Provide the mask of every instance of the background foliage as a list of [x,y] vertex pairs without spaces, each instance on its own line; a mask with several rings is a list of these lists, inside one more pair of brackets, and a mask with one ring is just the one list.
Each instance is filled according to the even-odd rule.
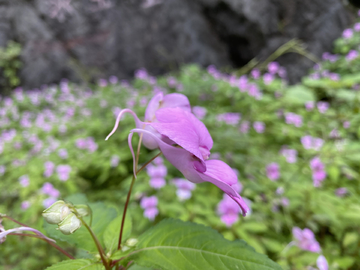
[[[239,178],[243,188],[240,194],[249,200],[253,212],[228,228],[217,215],[217,206],[223,194],[216,186],[206,183],[196,185],[191,198],[181,202],[176,197],[176,187],[171,180],[182,175],[167,162],[166,185],[158,191],[149,185],[149,176],[144,172],[138,177],[130,206],[133,229],[127,236],[136,236],[168,216],[210,226],[220,232],[229,240],[243,239],[257,251],[267,255],[286,269],[303,269],[308,266],[314,266],[318,255],[289,244],[293,241],[292,227],[309,228],[314,232],[331,269],[359,269],[360,195],[359,182],[360,138],[360,96],[359,92],[360,74],[356,67],[360,65],[359,56],[349,57],[350,50],[358,51],[360,34],[352,30],[352,35],[341,38],[335,44],[336,57],[326,56],[300,84],[288,87],[286,80],[274,74],[269,81],[268,71],[255,80],[254,74],[247,77],[247,83],[243,86],[240,78],[222,73],[211,67],[205,71],[194,65],[183,67],[179,73],[155,79],[141,70],[132,84],[118,81],[113,77],[89,88],[64,81],[58,86],[46,86],[40,91],[24,92],[18,87],[10,97],[3,97],[0,103],[1,124],[0,163],[0,212],[5,213],[33,227],[42,228],[41,211],[53,200],[77,193],[85,194],[90,202],[104,201],[113,207],[114,215],[122,210],[132,175],[132,159],[127,143],[127,136],[134,123],[130,117],[123,118],[119,131],[108,141],[103,140],[113,127],[116,114],[123,108],[132,108],[139,116],[143,115],[148,100],[157,92],[180,92],[189,97],[190,104],[207,109],[203,120],[215,142],[212,154],[218,156],[239,172]],[[0,263],[7,269],[41,269],[64,258],[36,239],[20,239],[9,235],[7,241],[0,246]],[[139,203],[142,196],[158,196],[159,214],[153,222],[145,219]],[[309,162],[317,157],[323,162],[326,177],[319,186],[314,186],[313,172]],[[302,141],[304,136],[321,139],[324,143],[319,147],[308,147]],[[267,166],[271,163],[278,163],[280,176],[270,181]],[[42,187],[46,182],[50,183],[61,193],[56,196],[48,196]],[[144,163],[156,154],[142,148],[140,163]],[[89,254],[80,248],[68,248],[79,258],[87,258]],[[296,149],[296,162],[290,162],[283,149]],[[55,166],[51,175],[46,174],[45,163],[51,161]],[[296,114],[300,120],[295,124],[287,120],[289,113]],[[13,226],[5,221],[5,228]],[[259,123],[263,130],[256,128]],[[58,167],[65,164],[71,167]]]

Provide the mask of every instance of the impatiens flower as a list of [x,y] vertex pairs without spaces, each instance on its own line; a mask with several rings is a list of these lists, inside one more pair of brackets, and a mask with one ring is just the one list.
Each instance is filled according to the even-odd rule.
[[301,137],[301,142],[304,148],[307,149],[312,149],[316,151],[319,151],[321,148],[324,142],[321,138],[315,138],[309,135],[308,135]]
[[165,177],[167,174],[167,169],[165,165],[161,164],[160,164],[157,166],[155,166],[151,164],[150,163],[147,167],[147,172],[150,178],[150,186],[156,189],[160,189],[161,188],[166,184]]
[[176,195],[177,193],[177,197],[181,200],[180,201],[188,200],[187,199],[191,198],[192,192],[192,191],[195,187],[195,184],[184,179],[183,179],[177,178],[179,179],[174,179],[173,182],[177,188]]
[[316,240],[314,234],[310,229],[306,228],[303,230],[295,226],[292,230],[293,236],[295,237],[296,241],[296,245],[300,248],[307,251],[314,252],[316,253],[321,251],[320,245],[319,244]]
[[224,122],[229,125],[237,125],[241,118],[241,115],[238,113],[223,113],[225,114],[221,114],[217,115],[217,120],[223,122]]
[[[192,114],[189,112],[190,108],[189,104],[184,104],[186,97],[180,94],[175,94],[182,97],[178,99],[172,94],[165,96],[158,94],[149,102],[145,117],[148,122],[141,122],[138,118],[135,113],[130,110],[126,109],[121,112],[118,117],[114,128],[107,138],[115,132],[122,114],[126,112],[131,113],[135,120],[137,128],[132,130],[129,136],[129,143],[130,149],[134,157],[133,149],[131,144],[131,140],[134,132],[142,134],[143,141],[147,140],[148,143],[144,145],[151,149],[159,148],[167,160],[172,164],[190,181],[194,183],[211,182],[220,188],[239,204],[243,215],[246,215],[248,208],[246,204],[240,196],[231,186],[238,182],[236,175],[230,167],[222,161],[216,160],[208,160],[213,143],[213,141],[205,125]],[[158,108],[165,104],[169,107]],[[164,102],[167,96],[168,102]]]
[[325,113],[329,108],[329,103],[327,102],[321,102],[321,101],[317,103],[317,107],[320,113]]
[[251,71],[251,75],[254,79],[258,79],[261,75],[260,71],[258,70],[260,69],[254,69]]
[[21,204],[21,209],[25,210],[29,208],[31,204],[29,201],[23,201]]
[[256,132],[259,133],[263,133],[265,130],[265,124],[263,122],[257,121],[253,123],[253,126]]
[[[147,130],[138,129],[134,129],[130,132],[144,133],[154,137],[158,144],[160,149],[168,161],[178,169],[185,177],[185,178],[194,183],[210,182],[217,186],[237,202],[241,209],[243,215],[245,216],[249,209],[245,202],[232,186],[238,183],[237,177],[233,170],[225,163],[219,160],[207,160],[203,161],[192,153],[183,148],[175,147],[166,143]],[[130,133],[130,140],[132,136]],[[131,144],[130,146],[132,150]]]
[[52,239],[47,237],[39,231],[35,229],[28,227],[17,227],[19,228],[15,228],[7,230],[2,230],[1,228],[0,235],[0,244],[4,242],[7,235],[13,233],[17,233],[23,231],[29,231],[33,232],[38,236],[47,240],[55,243],[56,241]]
[[348,54],[346,55],[346,59],[349,61],[351,61],[357,58],[359,54],[358,53],[356,50],[350,50]]
[[110,158],[112,159],[110,161],[111,167],[117,167],[120,161],[120,157],[116,155],[114,155]]
[[306,110],[310,111],[314,108],[314,104],[315,105],[313,101],[308,101],[310,102],[306,102],[305,105]]
[[274,76],[273,75],[269,73],[265,73],[263,76],[263,78],[264,84],[268,85],[274,80]]
[[248,121],[243,121],[240,125],[239,131],[242,133],[248,133],[248,132],[250,128],[250,122]]
[[296,163],[297,159],[297,152],[298,154],[297,150],[293,149],[289,149],[285,147],[283,147],[280,152],[286,159],[287,162],[290,163]]
[[276,163],[270,163],[266,168],[266,172],[267,176],[270,180],[274,181],[278,180],[280,176],[279,165]]
[[270,62],[267,67],[270,74],[271,74],[275,75],[279,70],[280,66],[278,62]]
[[63,181],[67,181],[69,179],[69,175],[71,171],[71,166],[69,165],[58,165],[56,169],[56,171],[58,175],[59,180]]
[[353,36],[353,30],[349,28],[344,30],[342,36],[344,37],[342,38],[349,39]]
[[199,119],[201,120],[202,119],[206,116],[207,110],[206,108],[198,106],[194,106],[192,110],[194,115]]
[[313,175],[312,175],[315,187],[319,187],[320,186],[322,181],[326,178],[327,175],[325,171],[325,167],[323,163],[321,162],[320,158],[316,157],[310,161],[310,166],[313,172]]
[[319,270],[328,270],[328,263],[326,259],[323,255],[320,255],[317,260],[316,262],[317,264],[317,268],[318,266]]
[[18,179],[20,184],[22,187],[26,187],[30,184],[30,180],[28,176],[29,175],[24,175],[22,176]]
[[48,177],[47,178],[51,176],[53,174],[55,167],[54,163],[50,161],[48,161],[44,163],[45,170],[44,175],[44,177]]
[[297,127],[301,127],[302,125],[302,116],[289,112],[291,113],[286,113],[285,116],[285,120],[287,124],[292,124]]
[[238,221],[241,210],[238,206],[236,202],[231,198],[228,195],[224,194],[222,199],[219,203],[217,207],[217,211],[220,217],[221,217],[221,221],[228,227],[230,227],[235,223]]
[[336,196],[340,197],[344,197],[348,192],[347,188],[343,187],[341,188],[336,189],[335,193],[336,195]]
[[153,196],[149,197],[143,197],[141,200],[140,205],[144,210],[144,216],[150,220],[153,221],[158,214],[159,213],[157,208],[158,202],[158,200],[156,196]]

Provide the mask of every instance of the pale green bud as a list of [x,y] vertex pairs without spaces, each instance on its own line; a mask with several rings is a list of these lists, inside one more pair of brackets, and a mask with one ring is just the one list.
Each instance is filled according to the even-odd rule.
[[138,240],[134,238],[131,238],[127,240],[126,243],[127,246],[132,247],[136,246],[136,245],[138,242]]
[[74,213],[69,213],[71,214],[67,215],[65,219],[60,223],[59,224],[59,228],[58,228],[63,234],[68,235],[73,233],[78,229],[81,227],[81,222],[76,216]]
[[56,202],[55,203],[45,210],[44,210],[42,214],[44,218],[48,223],[53,224],[57,224],[63,221],[71,212],[70,208],[68,206],[64,201],[61,200]]
[[77,214],[81,217],[89,215],[91,210],[89,208],[87,205],[75,205],[74,207],[76,210]]

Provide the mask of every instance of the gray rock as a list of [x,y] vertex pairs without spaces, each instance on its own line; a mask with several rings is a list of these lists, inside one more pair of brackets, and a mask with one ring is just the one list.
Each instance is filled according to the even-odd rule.
[[[21,58],[23,65],[20,75],[24,88],[34,88],[46,84],[59,82],[63,77],[78,82],[88,82],[115,75],[122,79],[130,79],[136,70],[143,67],[155,75],[175,70],[181,65],[187,63],[197,63],[203,66],[213,64],[218,67],[232,66],[240,67],[255,57],[264,59],[287,40],[296,37],[302,39],[308,46],[309,51],[318,56],[331,49],[332,42],[350,22],[349,13],[338,0],[325,0],[319,1],[305,0],[301,1],[293,0],[164,0],[151,7],[143,8],[144,0],[0,0],[0,46],[4,46],[10,39],[21,43],[23,47]],[[288,68],[290,80],[295,83],[314,63],[299,55],[285,55],[278,60]],[[61,2],[64,6],[55,6]]]

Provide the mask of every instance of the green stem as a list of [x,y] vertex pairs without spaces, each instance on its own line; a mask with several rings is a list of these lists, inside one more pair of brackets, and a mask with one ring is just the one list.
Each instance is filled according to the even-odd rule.
[[106,258],[105,257],[105,253],[99,241],[96,236],[92,230],[88,225],[83,219],[83,218],[78,216],[78,217],[89,232],[93,240],[94,241],[99,253],[104,266],[106,270],[111,270],[111,267],[110,267],[108,262]]

